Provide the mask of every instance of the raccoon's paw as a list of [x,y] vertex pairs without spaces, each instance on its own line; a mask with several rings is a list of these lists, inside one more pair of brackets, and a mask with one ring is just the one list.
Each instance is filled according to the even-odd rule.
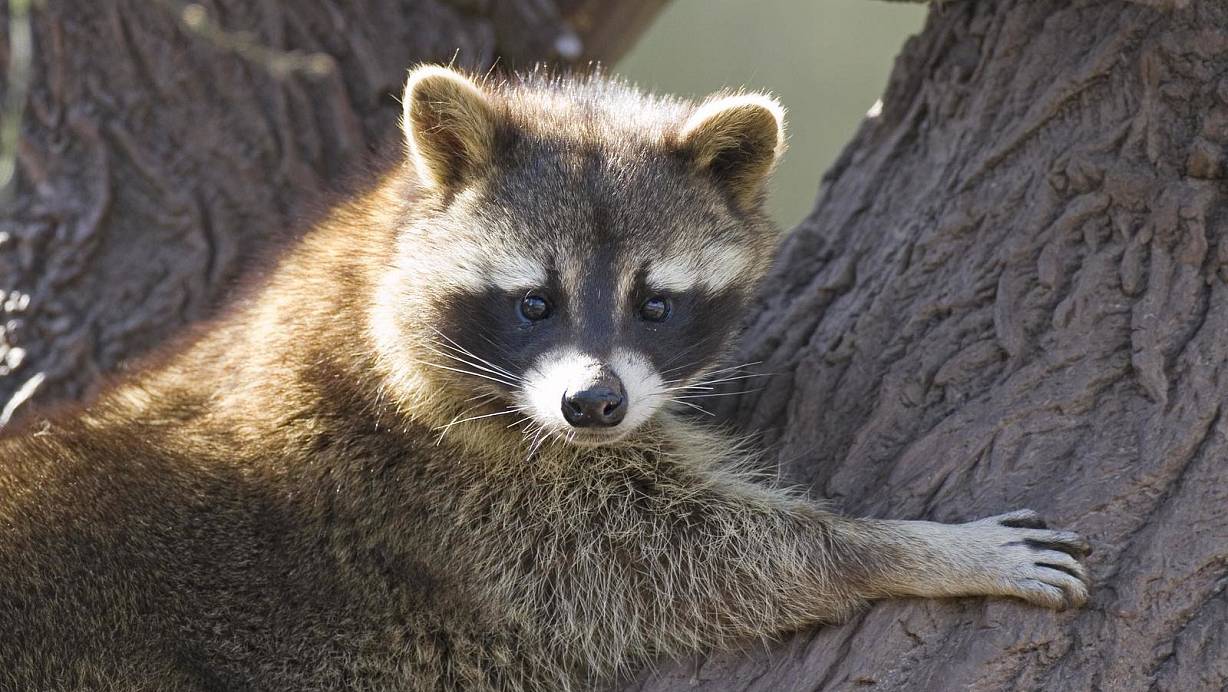
[[1018,597],[1036,605],[1060,610],[1085,604],[1089,595],[1089,575],[1081,560],[1092,551],[1088,542],[1075,532],[1049,530],[1046,523],[1034,510],[1020,510],[964,524],[965,528],[975,531],[973,543],[985,553],[977,561],[993,593]]

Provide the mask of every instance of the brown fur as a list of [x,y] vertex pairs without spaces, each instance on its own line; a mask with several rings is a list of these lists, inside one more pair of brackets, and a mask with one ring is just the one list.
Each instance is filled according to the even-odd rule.
[[[687,156],[699,170],[721,160],[715,179],[675,184],[678,218],[717,214],[744,232],[755,257],[743,286],[748,292],[771,258],[760,202],[762,182],[782,146],[778,112],[758,97],[712,108],[643,97],[600,80],[477,85],[434,67],[407,96],[408,164],[334,211],[223,316],[111,388],[86,410],[36,422],[0,443],[0,686],[6,689],[519,690],[586,688],[661,656],[701,650],[843,618],[868,599],[904,595],[1010,594],[1057,608],[1085,599],[1078,536],[1045,530],[1026,512],[958,526],[841,518],[784,491],[759,484],[745,470],[750,452],[714,433],[664,411],[619,444],[581,448],[552,440],[530,454],[530,441],[501,422],[474,421],[440,436],[436,428],[455,418],[475,384],[462,376],[416,365],[447,282],[413,284],[403,302],[377,307],[407,225],[425,220],[443,227],[419,239],[422,256],[443,253],[460,228],[448,214],[491,220],[465,205],[465,166],[495,153],[482,119],[573,145],[600,146],[617,156]],[[606,127],[576,116],[588,99],[623,125]],[[1037,563],[1065,566],[1037,578]],[[399,318],[380,313],[415,306]]]

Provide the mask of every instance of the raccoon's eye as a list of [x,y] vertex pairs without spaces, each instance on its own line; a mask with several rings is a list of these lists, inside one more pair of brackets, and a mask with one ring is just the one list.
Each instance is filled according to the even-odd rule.
[[544,319],[550,315],[551,311],[550,305],[546,298],[535,292],[530,292],[522,298],[519,308],[521,315],[526,319],[532,321],[536,321]]
[[654,296],[645,301],[640,308],[640,315],[642,319],[652,322],[660,322],[666,319],[670,313],[670,304],[667,299],[659,296]]

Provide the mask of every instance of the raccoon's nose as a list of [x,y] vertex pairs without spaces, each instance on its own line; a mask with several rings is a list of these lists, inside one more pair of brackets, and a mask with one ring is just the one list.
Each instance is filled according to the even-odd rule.
[[582,389],[574,392],[565,392],[562,403],[562,414],[569,424],[575,427],[612,427],[622,421],[626,414],[625,393],[622,383],[612,372],[603,371],[599,378]]

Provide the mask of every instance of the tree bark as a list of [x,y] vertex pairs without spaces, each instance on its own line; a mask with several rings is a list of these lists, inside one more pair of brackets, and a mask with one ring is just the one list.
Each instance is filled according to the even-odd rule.
[[788,236],[741,355],[774,375],[722,411],[745,430],[760,430],[790,476],[856,515],[960,521],[1027,506],[1092,540],[1093,601],[1083,610],[1056,614],[1008,601],[973,599],[879,603],[846,625],[803,632],[775,646],[670,667],[633,690],[1221,690],[1228,684],[1228,354],[1228,188],[1224,178],[1228,136],[1228,5],[1219,0],[1137,4],[1097,1],[999,0],[941,3],[897,60],[880,117],[868,119],[830,172],[815,211]]
[[[1096,591],[1087,609],[1057,614],[998,599],[880,602],[848,624],[802,632],[779,643],[672,665],[631,685],[638,690],[1219,689],[1228,684],[1228,518],[1228,419],[1228,185],[1228,7],[1220,0],[985,0],[936,3],[923,33],[904,45],[878,117],[868,119],[831,172],[814,213],[788,236],[741,353],[771,375],[759,391],[719,400],[725,420],[760,434],[790,477],[856,515],[960,521],[1028,506],[1091,538]],[[315,82],[299,75],[280,82],[238,56],[222,53],[142,1],[50,4],[36,14],[36,72],[20,154],[24,179],[18,205],[0,218],[0,289],[19,292],[4,298],[0,406],[37,372],[48,373],[38,400],[85,396],[96,377],[209,310],[261,239],[299,217],[304,226],[342,170],[379,144],[394,147],[395,97],[408,63],[449,59],[458,44],[461,63],[485,67],[500,53],[516,65],[576,48],[610,58],[628,43],[602,16],[638,29],[646,15],[600,3],[385,1],[296,3],[292,14],[269,3],[211,3],[225,27],[254,27],[271,47],[326,51],[338,60],[340,72]]]
[[[178,0],[52,0],[35,7],[32,86],[17,155],[21,174],[16,196],[0,209],[0,425],[38,403],[87,398],[101,376],[157,344],[183,324],[206,315],[266,238],[308,225],[327,206],[328,191],[376,150],[398,151],[399,94],[410,64],[449,61],[484,72],[497,62],[503,67],[528,67],[539,61],[579,64],[617,59],[665,0],[608,3],[597,0],[307,0],[291,3],[218,0],[202,3],[210,20],[232,35],[220,42],[190,29],[180,14],[189,4]],[[266,51],[322,52],[333,58],[337,69],[318,78],[300,72],[279,78],[271,67],[222,44],[242,42],[238,32],[251,32],[250,43]],[[0,74],[7,74],[11,58],[6,40],[0,39]]]

